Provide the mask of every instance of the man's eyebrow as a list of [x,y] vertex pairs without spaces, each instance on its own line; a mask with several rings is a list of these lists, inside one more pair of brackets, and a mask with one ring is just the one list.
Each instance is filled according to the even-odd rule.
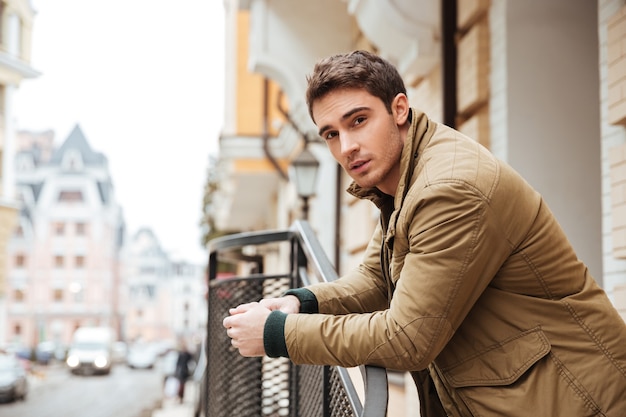
[[[354,114],[365,110],[370,110],[370,108],[366,106],[360,106],[362,107],[357,107],[352,109],[347,112],[341,117],[341,121],[343,121],[350,117]],[[323,132],[329,129],[331,125],[325,125],[320,128],[318,132],[319,136],[322,136]]]

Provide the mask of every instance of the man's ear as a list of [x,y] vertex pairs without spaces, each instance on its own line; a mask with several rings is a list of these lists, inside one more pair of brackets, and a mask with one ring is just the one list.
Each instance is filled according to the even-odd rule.
[[404,125],[407,121],[409,113],[410,108],[407,96],[403,93],[398,93],[392,102],[391,107],[392,113],[396,122],[398,126]]

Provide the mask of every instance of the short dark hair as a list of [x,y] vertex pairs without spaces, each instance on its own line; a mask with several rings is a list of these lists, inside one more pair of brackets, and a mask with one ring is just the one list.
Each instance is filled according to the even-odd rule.
[[306,93],[306,98],[309,114],[313,120],[312,109],[313,103],[330,92],[339,89],[364,89],[372,95],[381,99],[387,109],[391,114],[391,104],[398,93],[406,94],[406,88],[403,80],[396,68],[388,61],[373,53],[361,50],[357,50],[344,54],[333,55],[322,59],[315,64],[313,71],[307,78],[308,87]]

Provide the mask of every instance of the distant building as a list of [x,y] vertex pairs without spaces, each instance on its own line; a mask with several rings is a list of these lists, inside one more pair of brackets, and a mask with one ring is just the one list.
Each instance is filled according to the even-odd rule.
[[181,338],[196,345],[200,344],[202,336],[206,334],[207,318],[208,311],[207,304],[206,267],[192,264],[182,261],[172,262],[172,278],[170,284],[170,291],[172,295],[172,326],[177,338]]
[[171,311],[170,294],[164,290],[170,274],[171,266],[169,258],[151,229],[143,228],[134,234],[123,249],[122,258],[122,276],[125,287],[122,291],[127,307],[125,314],[125,340],[132,342],[142,341],[147,342],[166,339],[175,339],[169,321]]
[[172,347],[181,338],[191,343],[198,342],[206,330],[206,292],[204,268],[184,261],[172,261],[151,229],[143,228],[134,234],[124,247],[121,258],[124,305],[126,304],[124,332],[125,340],[129,342],[169,342]]
[[51,132],[35,133],[24,132],[19,135],[15,166],[15,174],[20,210],[16,231],[7,247],[8,271],[6,304],[7,310],[5,340],[31,347],[42,341],[51,341],[67,345],[75,328],[86,325],[101,325],[110,326],[120,331],[121,323],[119,288],[119,256],[124,234],[124,222],[121,209],[116,200],[106,157],[101,153],[92,150],[80,127],[76,126],[58,149],[53,149]]

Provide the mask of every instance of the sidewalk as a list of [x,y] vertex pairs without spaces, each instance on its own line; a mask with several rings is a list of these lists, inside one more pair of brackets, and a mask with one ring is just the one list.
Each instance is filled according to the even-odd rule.
[[196,397],[198,394],[195,384],[187,382],[185,389],[185,397],[183,402],[181,405],[176,398],[163,398],[161,405],[161,408],[157,409],[152,412],[152,417],[194,417],[194,404]]

